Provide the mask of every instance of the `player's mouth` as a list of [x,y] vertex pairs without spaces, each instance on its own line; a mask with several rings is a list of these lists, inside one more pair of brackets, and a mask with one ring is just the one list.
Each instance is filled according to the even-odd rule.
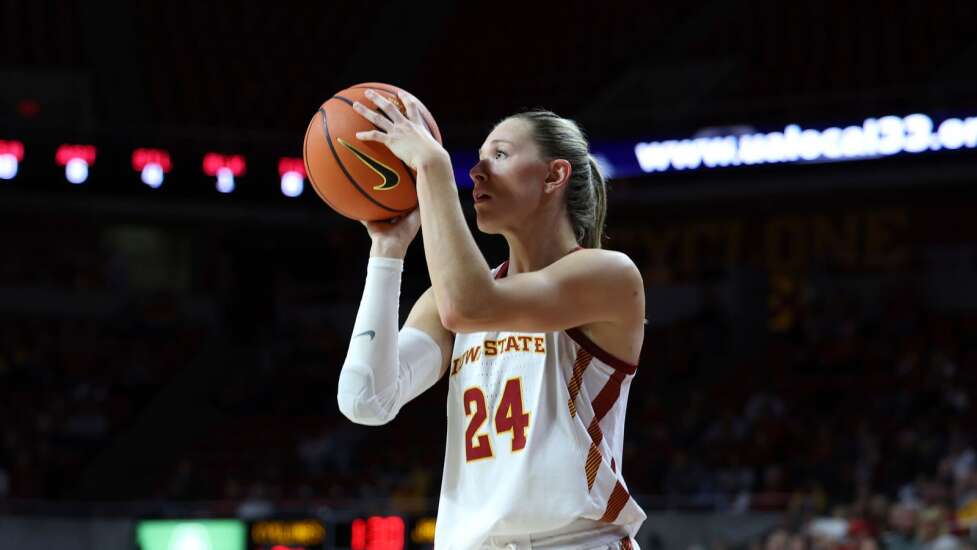
[[491,196],[483,192],[479,191],[475,191],[473,194],[473,199],[476,204],[485,202],[491,199]]

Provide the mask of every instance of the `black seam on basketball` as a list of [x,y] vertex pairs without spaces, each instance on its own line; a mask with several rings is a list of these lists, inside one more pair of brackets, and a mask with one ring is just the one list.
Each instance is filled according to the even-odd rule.
[[[416,190],[417,186],[415,177],[413,172],[405,162],[398,158],[398,160],[404,168]],[[332,97],[345,102],[352,107],[353,101],[342,96],[336,95]],[[383,110],[377,112],[390,120],[390,118]],[[383,131],[380,128],[371,122],[371,124],[377,131]],[[367,89],[373,89],[375,88],[361,87],[356,87],[354,88]]]
[[366,198],[372,203],[385,210],[396,213],[406,212],[411,209],[393,209],[382,204],[377,201],[359,185],[347,170],[344,164],[338,155],[332,142],[331,135],[328,126],[327,116],[324,108],[320,108],[319,111],[322,117],[323,121],[322,125],[325,137],[330,149],[340,168],[351,184]]
[[337,208],[323,193],[321,193],[315,183],[312,170],[308,163],[308,141],[307,139],[308,133],[312,131],[313,124],[312,122],[307,129],[306,139],[303,144],[303,160],[307,177],[315,193],[330,207],[334,210],[343,214],[349,217],[348,214],[343,213],[342,209]]

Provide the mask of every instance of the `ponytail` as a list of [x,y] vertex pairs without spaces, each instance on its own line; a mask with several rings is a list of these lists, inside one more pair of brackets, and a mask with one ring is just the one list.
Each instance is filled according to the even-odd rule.
[[593,189],[595,201],[594,202],[594,214],[593,225],[586,228],[582,244],[585,248],[602,248],[607,210],[607,192],[606,181],[600,170],[599,164],[593,155],[588,155],[588,159],[590,175],[590,183]]

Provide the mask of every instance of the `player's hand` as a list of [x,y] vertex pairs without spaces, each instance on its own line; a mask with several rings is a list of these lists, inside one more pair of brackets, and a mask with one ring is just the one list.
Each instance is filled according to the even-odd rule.
[[354,102],[353,109],[380,130],[357,132],[356,137],[363,141],[374,141],[384,144],[399,158],[416,171],[420,167],[443,158],[448,158],[448,154],[441,144],[437,142],[427,128],[421,115],[418,100],[413,96],[403,91],[398,92],[398,96],[405,106],[406,116],[389,100],[372,90],[367,90],[365,94],[387,117],[382,115],[358,102]]
[[407,249],[416,236],[420,227],[421,222],[420,211],[416,208],[409,213],[400,217],[389,220],[370,222],[364,221],[360,222],[366,227],[373,242],[370,254],[371,257],[405,258]]

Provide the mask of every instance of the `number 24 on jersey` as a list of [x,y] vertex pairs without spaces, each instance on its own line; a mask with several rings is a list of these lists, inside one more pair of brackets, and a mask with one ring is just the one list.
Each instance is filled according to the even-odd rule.
[[[523,408],[521,378],[512,378],[507,380],[494,416],[494,425],[496,433],[500,435],[511,431],[511,452],[523,450],[527,444],[526,430],[530,421],[530,413]],[[485,394],[479,386],[466,389],[463,395],[465,413],[469,420],[465,438],[466,462],[494,457],[488,433],[478,434],[488,417]]]

